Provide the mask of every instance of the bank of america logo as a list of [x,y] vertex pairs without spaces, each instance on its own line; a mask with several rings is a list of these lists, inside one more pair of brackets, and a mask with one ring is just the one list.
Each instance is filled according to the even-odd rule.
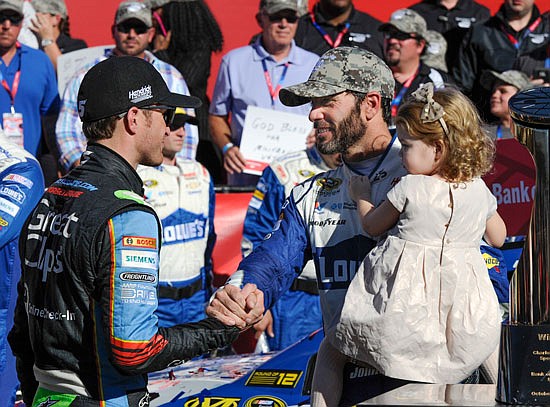
[[146,85],[141,88],[141,89],[130,91],[129,92],[129,100],[133,103],[137,103],[141,101],[149,99],[153,97],[152,93],[152,89],[151,85]]

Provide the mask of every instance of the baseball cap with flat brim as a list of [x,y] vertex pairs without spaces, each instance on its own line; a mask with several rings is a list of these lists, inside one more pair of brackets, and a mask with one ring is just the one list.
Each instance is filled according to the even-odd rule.
[[122,114],[126,112],[133,107],[141,108],[156,105],[175,108],[182,107],[197,108],[202,104],[199,98],[170,92],[164,80],[158,71],[148,62],[140,58],[128,56],[113,56],[93,66],[85,75],[80,86],[77,98],[80,118],[84,122],[91,122]]
[[287,106],[297,106],[310,102],[312,98],[331,96],[346,91],[353,91],[363,93],[374,91],[380,92],[381,96],[387,98],[393,98],[395,83],[391,70],[380,58],[371,52],[355,47],[337,47],[326,52],[320,58],[306,82],[281,89],[279,96],[282,103]]
[[16,12],[22,16],[23,16],[23,0],[0,0],[0,11],[3,11],[8,10]]

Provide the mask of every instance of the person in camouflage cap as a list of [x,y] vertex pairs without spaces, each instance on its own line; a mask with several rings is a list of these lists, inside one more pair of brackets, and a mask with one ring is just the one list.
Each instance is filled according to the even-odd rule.
[[447,42],[444,36],[438,32],[433,30],[428,30],[426,33],[426,38],[427,43],[425,52],[421,56],[421,60],[425,64],[438,70],[447,73],[448,69],[445,58],[447,50]]
[[288,106],[301,105],[310,102],[312,98],[328,96],[347,91],[352,91],[366,93],[370,91],[378,91],[382,97],[393,98],[394,90],[394,81],[391,70],[380,58],[371,52],[355,47],[338,47],[328,51],[320,57],[307,82],[282,89],[280,95],[281,101]]
[[508,70],[501,73],[490,70],[482,74],[481,82],[484,88],[491,92],[490,101],[490,113],[498,120],[487,127],[492,138],[497,140],[502,139],[513,138],[511,131],[511,125],[512,121],[509,109],[509,102],[510,98],[520,91],[534,86],[530,81],[528,76],[523,72],[516,70]]
[[[291,107],[311,101],[312,106],[309,117],[314,124],[317,149],[324,154],[342,153],[343,164],[337,168],[311,178],[294,187],[287,200],[274,230],[244,259],[223,289],[217,291],[207,311],[211,315],[224,315],[238,325],[255,323],[266,307],[270,308],[290,287],[305,261],[314,260],[325,332],[330,333],[336,326],[348,286],[358,266],[376,243],[375,239],[362,230],[348,186],[360,174],[371,181],[370,195],[375,205],[379,205],[395,182],[405,173],[400,156],[401,146],[398,139],[389,131],[388,124],[394,83],[391,71],[380,58],[368,51],[353,47],[339,47],[327,51],[314,67],[307,81],[281,89],[279,96],[282,103]],[[381,393],[390,387],[396,387],[396,379],[382,376],[373,369],[363,369],[368,373],[359,377],[343,376],[344,362],[326,337],[320,347],[312,386],[312,405],[352,405]],[[248,297],[249,283],[254,284],[263,293],[265,300],[243,310],[241,304],[251,304],[252,298]]]

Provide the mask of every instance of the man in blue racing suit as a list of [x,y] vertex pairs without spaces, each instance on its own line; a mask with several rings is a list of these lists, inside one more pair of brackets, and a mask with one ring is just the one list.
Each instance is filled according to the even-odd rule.
[[[287,291],[307,260],[312,258],[315,264],[325,331],[333,329],[338,321],[348,286],[359,265],[376,242],[362,230],[355,203],[348,194],[348,184],[353,175],[367,175],[371,181],[373,202],[376,206],[385,199],[388,191],[405,173],[399,154],[401,148],[398,139],[388,129],[391,114],[390,104],[394,94],[394,80],[391,71],[382,60],[370,52],[356,48],[340,47],[328,51],[322,56],[307,81],[281,90],[280,97],[283,103],[291,105],[312,102],[310,117],[316,130],[317,148],[325,154],[342,152],[343,165],[331,171],[316,176],[294,188],[283,206],[278,222],[262,243],[242,261],[237,272],[230,278],[230,284],[217,291],[207,310],[208,314],[242,326],[255,321],[263,310],[259,306],[247,312],[238,307],[248,298],[239,292],[239,286],[254,283],[263,292],[265,308],[269,308]],[[360,387],[355,401],[360,401],[402,384],[368,369],[362,369],[374,385]],[[359,375],[353,369],[345,376],[346,380]],[[322,378],[322,372],[315,371],[314,382]]]
[[1,294],[0,299],[0,407],[14,407],[15,397],[18,381],[15,372],[15,358],[8,347],[7,336],[13,324],[13,318],[17,292],[16,287],[20,277],[21,266],[18,254],[18,238],[24,221],[38,202],[44,190],[44,180],[39,163],[32,155],[19,146],[9,141],[0,129],[0,290]]
[[[271,231],[277,220],[282,206],[285,200],[290,194],[293,187],[318,174],[337,167],[340,163],[340,154],[321,154],[315,146],[308,149],[292,152],[279,157],[265,168],[254,192],[248,207],[244,223],[241,250],[244,256],[250,254],[254,248],[258,246],[266,235]],[[253,327],[257,330],[256,337],[262,332],[266,333],[267,345],[271,351],[283,349],[322,326],[322,318],[314,264],[311,260],[306,263],[300,276],[295,279],[289,291],[282,296],[265,315],[263,319]]]

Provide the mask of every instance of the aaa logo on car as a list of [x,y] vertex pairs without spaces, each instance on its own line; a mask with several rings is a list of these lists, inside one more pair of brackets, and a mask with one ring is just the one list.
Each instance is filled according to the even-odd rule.
[[342,180],[338,178],[328,178],[322,177],[317,180],[317,184],[322,187],[323,191],[329,192],[334,190],[338,188],[342,183]]
[[287,404],[282,400],[278,398],[271,396],[257,396],[252,398],[251,398],[246,401],[244,407],[287,407]]

